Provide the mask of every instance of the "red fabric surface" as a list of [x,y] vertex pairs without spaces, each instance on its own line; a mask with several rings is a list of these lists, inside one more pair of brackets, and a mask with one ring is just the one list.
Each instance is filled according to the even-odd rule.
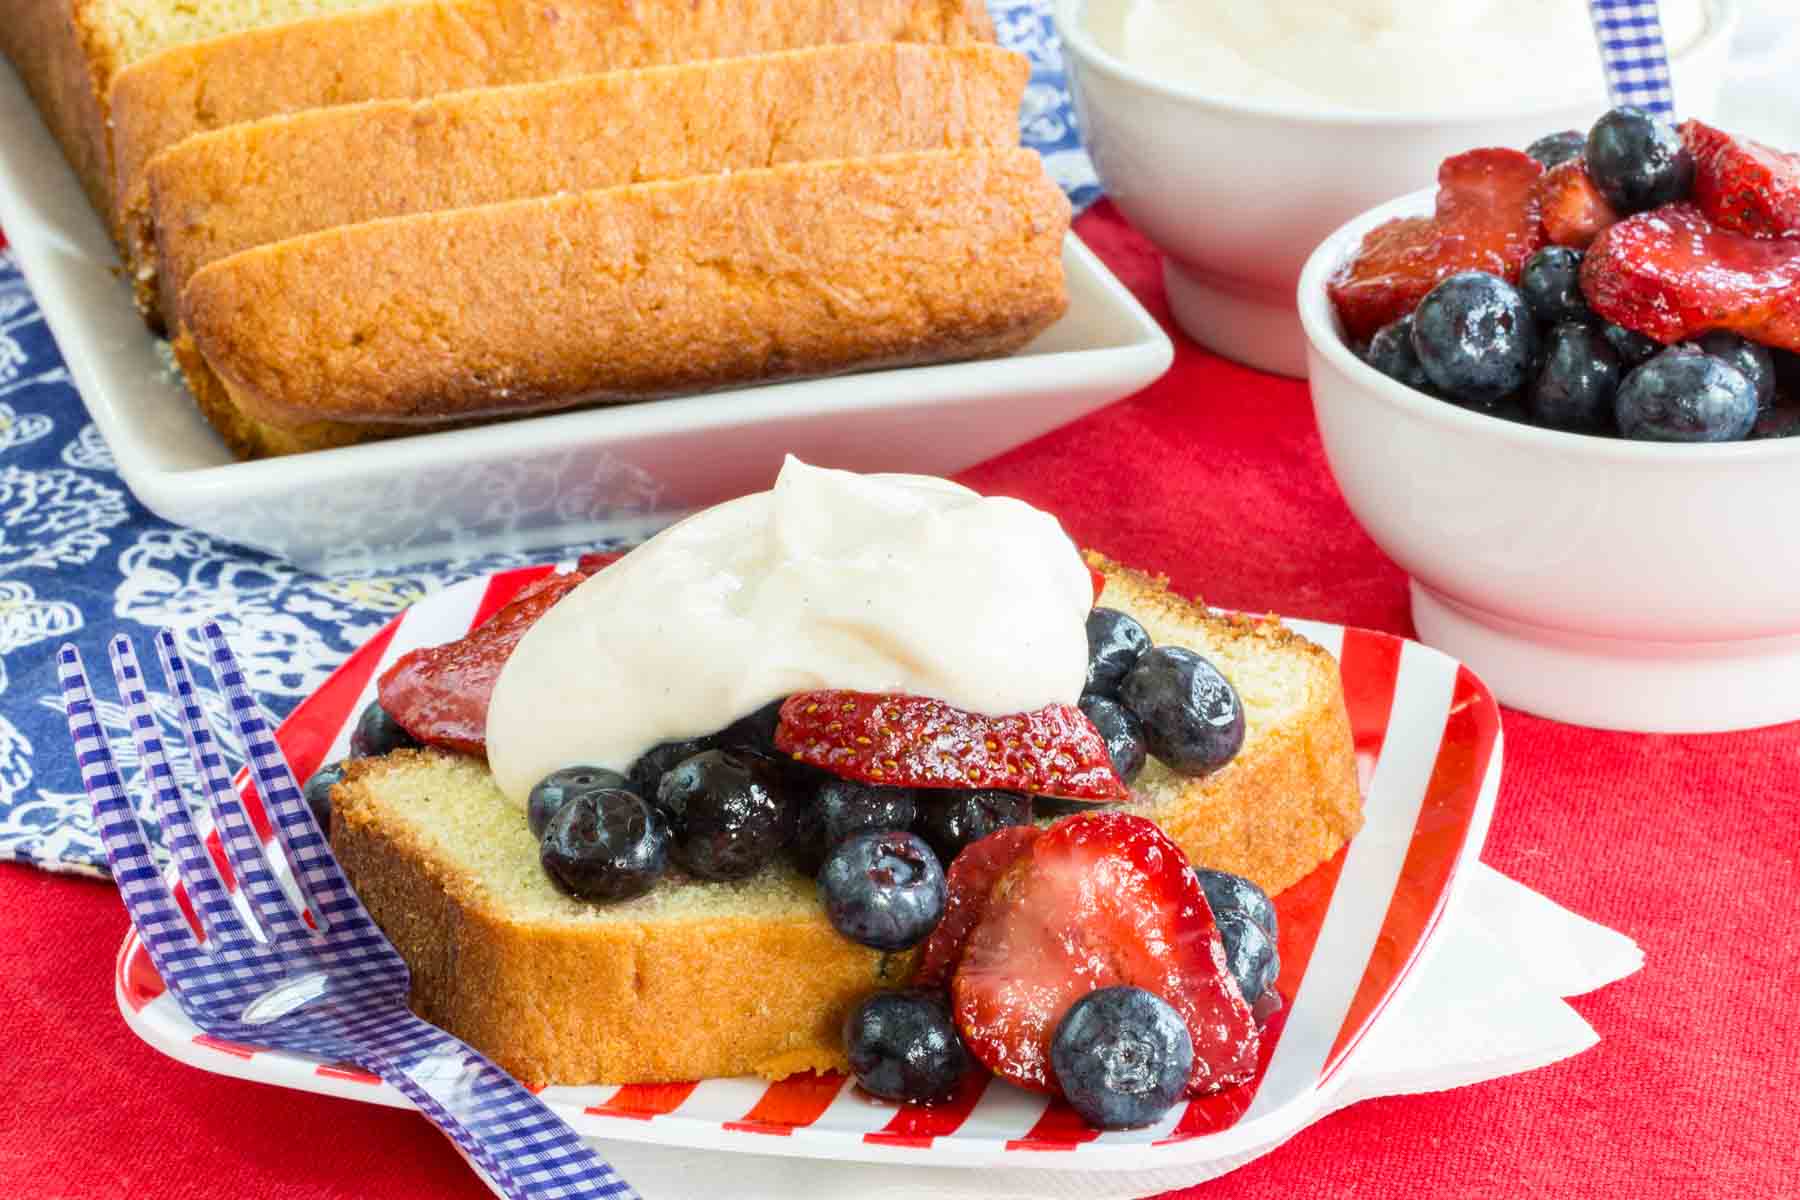
[[[1645,972],[1576,1004],[1605,1039],[1587,1054],[1535,1073],[1444,1094],[1367,1102],[1327,1119],[1242,1171],[1178,1195],[1195,1200],[1291,1200],[1296,1196],[1443,1198],[1706,1196],[1709,1200],[1800,1195],[1800,1018],[1795,1017],[1800,879],[1800,725],[1718,738],[1598,734],[1508,712],[1505,780],[1485,859],[1554,899],[1636,937],[1649,955]],[[110,967],[127,922],[110,886],[0,866],[0,1012],[8,1045],[0,1061],[0,1196],[153,1200],[193,1196],[476,1200],[487,1195],[433,1130],[412,1114],[213,1077],[167,1060],[135,1040],[114,1010]],[[1303,385],[1262,376],[1212,357],[1178,335],[1175,368],[1151,389],[966,474],[980,490],[1016,495],[1060,514],[1073,537],[1223,604],[1409,632],[1403,577],[1355,525],[1327,473]],[[1081,234],[1167,325],[1159,272],[1148,246],[1105,205],[1079,222]]]

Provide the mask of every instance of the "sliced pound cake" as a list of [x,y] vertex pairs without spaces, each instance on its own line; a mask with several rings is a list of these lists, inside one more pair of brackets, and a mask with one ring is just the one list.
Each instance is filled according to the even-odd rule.
[[243,251],[198,270],[181,296],[181,323],[233,406],[254,421],[289,429],[319,421],[430,426],[772,380],[1001,354],[1019,348],[1056,319],[1067,305],[1060,251],[1070,207],[1032,150],[932,151],[782,166],[366,222]]
[[547,80],[642,66],[687,62],[836,43],[903,41],[949,44],[991,39],[992,27],[980,0],[431,0],[341,12],[342,4],[316,6],[324,15],[173,47],[125,67],[112,80],[109,102],[113,192],[122,212],[141,206],[142,170],[158,152],[196,133],[287,112],[380,99],[414,99],[462,89]]
[[278,116],[197,135],[159,154],[147,168],[149,205],[126,216],[137,262],[155,265],[159,307],[168,329],[177,327],[176,298],[195,270],[239,251],[330,228],[381,218],[788,163],[916,150],[1011,146],[1017,142],[1017,114],[1030,67],[1023,57],[990,45],[951,47],[868,42],[454,93],[419,101],[379,101]]
[[[811,880],[782,864],[737,885],[666,879],[646,896],[609,906],[572,899],[549,883],[523,813],[504,798],[479,760],[438,752],[403,752],[355,763],[333,793],[333,844],[360,896],[413,969],[413,1007],[532,1084],[662,1082],[744,1074],[779,1077],[804,1069],[843,1069],[842,1022],[850,1007],[874,988],[902,986],[912,971],[908,954],[886,955],[843,939],[825,919]],[[1234,761],[1204,779],[1178,778],[1154,763],[1138,779],[1133,808],[1162,824],[1194,862],[1246,875],[1273,894],[1333,856],[1362,825],[1353,749],[1336,663],[1326,652],[1273,623],[1217,616],[1168,592],[1162,582],[1089,556],[1108,578],[1100,602],[1136,615],[1159,643],[1186,645],[1209,657],[1232,680],[1247,710],[1247,741]]]

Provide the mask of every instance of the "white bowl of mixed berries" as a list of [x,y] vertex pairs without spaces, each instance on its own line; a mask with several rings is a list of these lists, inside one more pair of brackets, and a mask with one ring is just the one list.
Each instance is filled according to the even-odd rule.
[[1690,120],[1677,126],[1634,108],[1609,111],[1589,130],[1548,135],[1526,150],[1480,148],[1444,161],[1437,191],[1410,194],[1347,223],[1312,254],[1299,285],[1314,401],[1327,456],[1347,501],[1372,538],[1411,574],[1414,621],[1422,638],[1471,663],[1509,705],[1580,724],[1635,730],[1706,732],[1800,719],[1800,430],[1800,159]]

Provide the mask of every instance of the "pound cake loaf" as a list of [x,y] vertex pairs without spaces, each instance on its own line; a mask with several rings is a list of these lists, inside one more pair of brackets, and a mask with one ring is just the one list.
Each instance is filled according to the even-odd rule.
[[[806,1069],[845,1069],[841,1030],[847,1010],[874,988],[903,986],[911,970],[908,954],[884,954],[847,941],[826,921],[812,881],[781,863],[740,884],[663,881],[645,897],[605,906],[572,899],[549,883],[524,815],[503,797],[480,760],[442,752],[405,752],[355,762],[333,793],[333,847],[364,903],[413,969],[412,1005],[424,1016],[470,1042],[528,1084],[664,1082],[747,1074],[779,1077]],[[1245,705],[1248,735],[1236,759],[1204,779],[1176,777],[1154,763],[1138,780],[1133,809],[1160,823],[1194,862],[1247,876],[1274,894],[1337,853],[1362,824],[1354,755],[1336,662],[1323,650],[1273,623],[1221,617],[1168,591],[1162,581],[1089,557],[1108,578],[1099,602],[1137,616],[1156,640],[1199,650],[1230,677]]]
[[381,220],[333,229],[241,252],[198,270],[181,296],[181,322],[234,406],[258,421],[289,428],[319,421],[427,426],[792,377],[1001,354],[1023,346],[1067,306],[1060,252],[1070,206],[1031,150],[925,151],[783,166]]
[[158,152],[196,133],[286,112],[379,99],[417,99],[453,90],[554,79],[634,67],[730,57],[816,45],[868,41],[909,41],[945,44],[991,39],[992,26],[980,0],[431,0],[335,13],[170,48],[125,68],[113,78],[109,102],[114,195],[124,211],[139,206],[142,170]]
[[387,217],[789,163],[915,150],[1010,146],[1017,142],[1017,114],[1030,66],[1023,57],[991,45],[939,46],[862,43],[453,93],[421,101],[384,101],[309,110],[196,135],[156,156],[147,169],[149,204],[126,217],[137,262],[154,265],[159,308],[168,329],[177,325],[176,298],[196,269],[240,251],[325,229]]

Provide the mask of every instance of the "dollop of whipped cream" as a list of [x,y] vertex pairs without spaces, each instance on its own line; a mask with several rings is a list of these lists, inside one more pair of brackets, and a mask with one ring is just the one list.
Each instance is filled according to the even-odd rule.
[[[1512,105],[1522,108],[1605,94],[1602,67],[1585,0],[1219,0],[1088,0],[1081,23],[1109,53],[1169,82],[1223,97],[1301,106],[1400,112],[1447,112]],[[1701,37],[1708,23],[1701,0],[1662,0],[1661,13],[1667,50],[1677,55]]]
[[942,479],[906,475],[864,475],[812,467],[789,457],[772,489],[707,509],[664,531],[576,588],[529,629],[501,671],[486,722],[489,765],[504,795],[523,807],[532,786],[552,771],[578,763],[624,770],[657,743],[711,734],[778,697],[825,688],[923,695],[975,712],[1000,715],[1078,701],[1085,678],[1092,580],[1073,543],[1053,517],[1018,500],[986,497]]

